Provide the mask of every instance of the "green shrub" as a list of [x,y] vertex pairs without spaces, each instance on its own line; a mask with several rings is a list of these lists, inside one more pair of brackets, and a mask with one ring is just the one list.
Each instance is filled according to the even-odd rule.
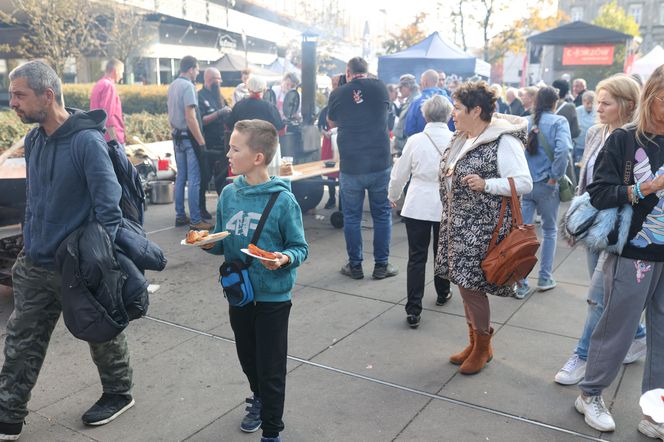
[[[145,112],[125,116],[125,124],[127,144],[135,144],[132,137],[137,136],[145,143],[169,140],[171,139],[171,131],[166,114],[153,115]],[[0,153],[4,152],[28,132],[34,125],[23,124],[13,111],[6,110],[0,112]]]
[[172,139],[170,126],[168,120],[167,114],[162,114],[154,115],[146,112],[125,115],[126,144],[136,144],[132,137],[137,136],[144,143],[163,141]]
[[[116,85],[122,104],[123,111],[124,115],[145,112],[153,114],[162,114],[167,113],[167,95],[168,85],[122,85]],[[90,95],[93,84],[63,84],[63,91],[66,106],[85,110],[89,109]],[[222,93],[228,102],[231,100],[234,89],[233,87],[222,88]],[[201,85],[197,85],[197,89],[200,89]]]
[[14,111],[9,110],[0,111],[0,154],[9,148],[29,131],[34,125],[21,123],[21,121]]

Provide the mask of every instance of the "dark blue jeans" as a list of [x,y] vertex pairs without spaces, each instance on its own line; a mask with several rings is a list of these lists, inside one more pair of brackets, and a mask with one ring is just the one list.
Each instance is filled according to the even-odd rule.
[[392,215],[391,208],[388,198],[388,189],[391,167],[383,171],[358,175],[340,173],[340,191],[344,220],[344,232],[349,263],[354,266],[361,264],[363,259],[363,248],[361,232],[361,223],[365,194],[365,190],[368,194],[371,214],[373,221],[373,248],[374,260],[376,264],[384,264],[388,262],[392,223]]

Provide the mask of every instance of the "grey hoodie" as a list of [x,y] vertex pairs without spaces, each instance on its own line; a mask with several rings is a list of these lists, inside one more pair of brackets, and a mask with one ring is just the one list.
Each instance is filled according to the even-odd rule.
[[24,250],[27,257],[35,263],[49,269],[54,269],[54,257],[58,246],[66,237],[93,216],[106,229],[113,241],[122,216],[119,205],[121,190],[109,156],[103,134],[106,117],[104,110],[85,112],[74,109],[66,109],[72,115],[49,138],[41,127],[32,129],[26,137],[27,201],[24,228]]

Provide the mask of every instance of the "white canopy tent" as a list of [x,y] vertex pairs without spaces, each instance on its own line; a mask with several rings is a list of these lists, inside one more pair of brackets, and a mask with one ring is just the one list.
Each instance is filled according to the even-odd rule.
[[632,74],[639,74],[645,82],[649,78],[653,71],[664,63],[664,49],[659,45],[657,45],[648,53],[634,62],[631,71]]

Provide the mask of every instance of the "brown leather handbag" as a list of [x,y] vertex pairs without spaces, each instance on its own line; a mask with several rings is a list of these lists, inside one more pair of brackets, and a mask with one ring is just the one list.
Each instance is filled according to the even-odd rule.
[[[521,208],[514,184],[513,178],[509,177],[511,192],[511,197],[503,197],[501,207],[499,221],[493,233],[487,254],[481,264],[486,280],[490,283],[503,286],[512,284],[526,277],[532,270],[537,262],[536,253],[540,244],[537,238],[533,224],[523,224]],[[496,243],[505,215],[508,198],[510,202],[512,217],[512,226],[510,232],[500,243]]]

